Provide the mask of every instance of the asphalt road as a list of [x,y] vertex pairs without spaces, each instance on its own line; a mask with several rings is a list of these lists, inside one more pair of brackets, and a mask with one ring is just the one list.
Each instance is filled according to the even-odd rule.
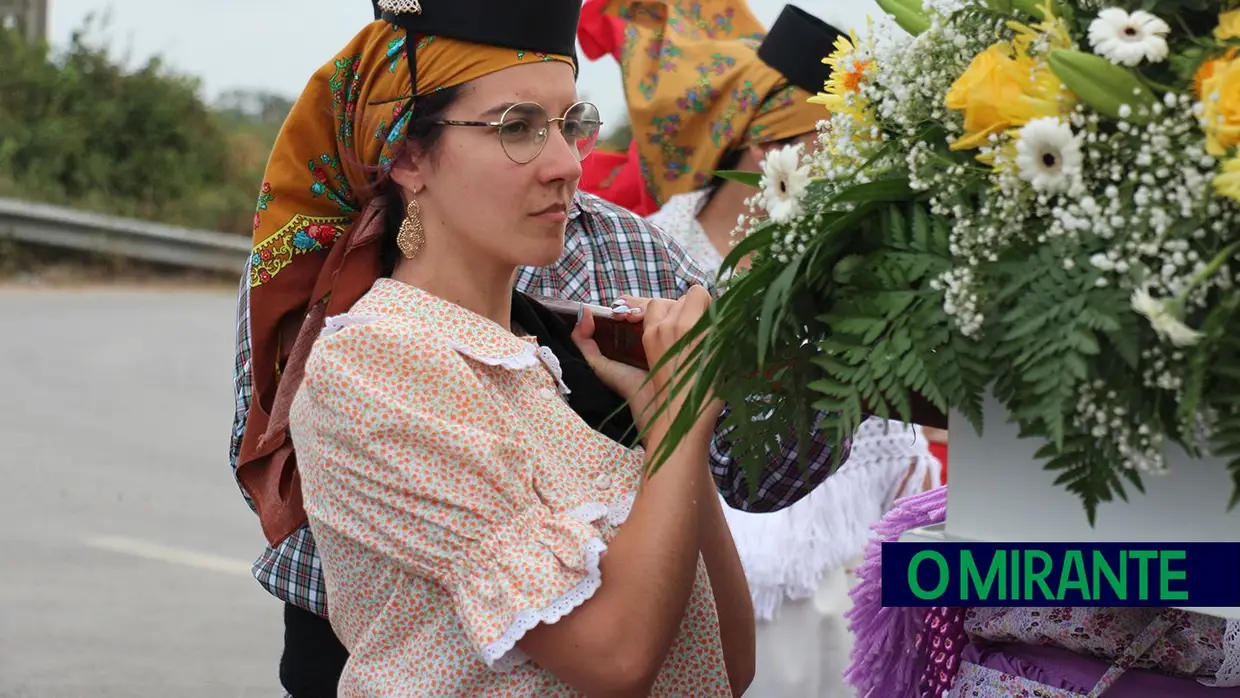
[[0,286],[0,698],[224,698],[280,695],[276,671],[281,636],[280,605],[250,578],[247,567],[262,545],[258,524],[241,499],[227,469],[227,443],[232,411],[233,297],[229,291],[125,290],[106,288],[55,291]]

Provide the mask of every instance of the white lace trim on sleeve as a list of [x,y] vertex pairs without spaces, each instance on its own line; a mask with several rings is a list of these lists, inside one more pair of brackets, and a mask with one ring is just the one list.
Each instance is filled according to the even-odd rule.
[[[601,538],[588,539],[584,549],[584,565],[588,575],[572,588],[541,609],[525,610],[519,613],[501,637],[482,649],[482,657],[487,666],[499,672],[512,670],[528,661],[529,657],[516,646],[526,633],[541,624],[554,624],[590,599],[601,584],[600,560],[607,547]],[[588,523],[604,520],[615,527],[626,521],[636,494],[626,496],[612,506],[594,502],[571,511],[570,515]]]
[[1222,648],[1223,655],[1221,664],[1213,680],[1201,682],[1207,685],[1215,687],[1240,687],[1240,620],[1229,619],[1226,623],[1223,637]]

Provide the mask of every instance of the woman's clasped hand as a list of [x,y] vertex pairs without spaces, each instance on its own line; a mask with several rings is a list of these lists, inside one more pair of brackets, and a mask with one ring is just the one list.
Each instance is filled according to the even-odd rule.
[[[705,315],[713,299],[703,287],[695,285],[680,299],[643,298],[625,295],[619,300],[631,310],[620,316],[629,322],[642,325],[642,342],[648,365],[655,370],[648,372],[604,356],[593,339],[595,328],[593,317],[589,312],[583,314],[573,332],[574,340],[593,370],[605,384],[628,401],[638,428],[648,434],[647,446],[651,447],[650,437],[663,438],[671,422],[683,407],[684,397],[694,384],[689,383],[673,391],[684,361],[678,357],[689,357],[694,346],[702,340],[703,335],[673,352],[673,348]],[[709,438],[723,405],[713,401],[700,415],[692,434],[697,438]],[[648,424],[651,415],[657,415],[656,424]],[[661,361],[671,353],[670,361]]]

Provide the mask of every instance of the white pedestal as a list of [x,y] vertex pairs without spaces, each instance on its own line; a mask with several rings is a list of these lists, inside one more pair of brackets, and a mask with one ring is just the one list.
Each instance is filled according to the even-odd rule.
[[[1229,513],[1225,510],[1234,487],[1222,462],[1190,459],[1178,449],[1169,459],[1169,475],[1144,475],[1145,495],[1127,485],[1128,499],[1102,503],[1098,508],[1095,527],[1090,527],[1079,497],[1052,483],[1058,474],[1045,471],[1033,455],[1041,444],[1036,440],[1018,440],[1016,425],[1008,423],[1006,410],[992,397],[984,402],[984,436],[979,436],[959,413],[949,414],[951,439],[948,472],[948,516],[946,524],[909,532],[902,540],[1013,542],[1240,542],[1240,507]],[[1186,609],[1240,620],[1240,608],[1220,609]]]

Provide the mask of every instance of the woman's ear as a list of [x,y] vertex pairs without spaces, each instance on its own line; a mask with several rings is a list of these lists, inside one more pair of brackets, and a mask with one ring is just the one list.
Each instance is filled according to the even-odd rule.
[[390,171],[390,179],[404,190],[414,192],[421,191],[425,186],[425,175],[419,163],[413,157],[405,156],[399,158]]

